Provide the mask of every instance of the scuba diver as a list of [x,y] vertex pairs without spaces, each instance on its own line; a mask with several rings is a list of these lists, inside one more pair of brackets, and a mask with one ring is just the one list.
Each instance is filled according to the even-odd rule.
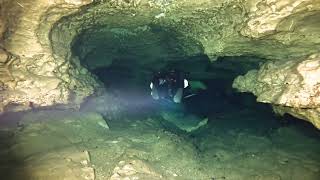
[[154,75],[150,84],[152,98],[156,100],[163,99],[172,101],[176,103],[180,103],[182,99],[185,94],[185,92],[184,92],[189,85],[189,83],[184,72],[175,70],[171,70],[169,71],[160,71],[154,74]]
[[188,87],[188,82],[185,78],[185,73],[175,70],[171,70],[169,71],[160,71],[154,74],[154,75],[150,84],[152,98],[156,100],[163,99],[172,101],[176,103],[180,103],[182,99],[183,95],[184,88]]

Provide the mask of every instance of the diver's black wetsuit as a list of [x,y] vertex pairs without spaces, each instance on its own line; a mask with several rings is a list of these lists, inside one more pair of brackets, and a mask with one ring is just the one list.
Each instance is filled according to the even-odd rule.
[[156,100],[161,99],[166,99],[171,100],[177,103],[180,103],[183,96],[183,90],[185,87],[185,73],[175,70],[171,70],[173,71],[158,72],[154,75],[152,80],[151,87],[152,91],[151,93],[152,97]]

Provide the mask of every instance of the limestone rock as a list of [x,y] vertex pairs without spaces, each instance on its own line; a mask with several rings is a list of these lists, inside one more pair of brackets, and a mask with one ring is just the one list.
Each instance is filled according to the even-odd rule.
[[[320,9],[320,2],[317,0],[286,0],[268,1],[264,1],[252,0],[254,1],[249,1],[250,5],[249,6],[249,10],[250,12],[248,21],[246,27],[241,30],[243,34],[251,37],[258,38],[268,35],[272,34],[276,31],[279,30],[294,31],[294,29],[301,19],[309,16],[314,13],[311,11],[316,11]],[[290,23],[286,26],[286,29],[280,29],[287,21]],[[291,18],[292,16],[296,16],[295,18]]]
[[[92,1],[78,1],[68,4],[58,1],[34,1],[22,0],[18,2],[6,1],[0,1],[1,8],[0,27],[0,36],[6,29],[6,37],[3,43],[8,53],[1,52],[1,60],[0,69],[1,73],[0,80],[3,91],[0,92],[0,113],[4,110],[14,110],[33,108],[29,105],[36,106],[46,106],[58,104],[79,104],[84,97],[92,94],[97,83],[89,73],[78,73],[82,70],[75,65],[71,65],[68,58],[63,59],[55,57],[50,47],[50,42],[49,35],[51,26],[62,17],[77,11],[79,7]],[[17,105],[22,108],[12,108],[12,105]],[[9,52],[12,56],[8,59]]]
[[83,5],[88,4],[93,2],[93,0],[65,0],[66,3],[77,5]]
[[[92,94],[98,89],[103,87],[97,78],[89,72],[93,68],[106,67],[120,59],[138,59],[135,63],[146,68],[163,67],[166,63],[200,55],[204,55],[214,61],[220,56],[231,56],[252,55],[275,61],[266,64],[258,71],[251,71],[244,77],[239,77],[233,85],[243,91],[250,91],[257,95],[259,101],[290,108],[298,109],[296,113],[291,109],[290,113],[311,119],[315,124],[319,106],[318,83],[318,63],[317,57],[311,57],[307,60],[296,60],[319,52],[320,44],[319,16],[320,5],[318,0],[280,0],[276,1],[256,0],[241,1],[235,0],[177,0],[173,1],[161,0],[113,0],[109,1],[77,0],[22,0],[18,1],[6,0],[0,0],[0,43],[1,49],[5,49],[6,53],[0,52],[0,112],[23,110],[41,106],[48,106],[60,104],[66,104],[77,108],[84,98]],[[87,62],[94,62],[91,66],[83,67]],[[308,113],[303,113],[304,109],[308,109]]]
[[274,105],[278,112],[282,112],[282,114],[286,112],[298,117],[312,122],[316,127],[320,128],[320,113],[319,109],[320,105],[320,56],[315,54],[306,59],[298,60],[294,60],[283,62],[278,61],[265,63],[259,70],[254,70],[250,71],[244,76],[238,76],[235,80],[232,86],[242,92],[251,92],[257,96],[257,101],[266,103],[270,103]]
[[22,167],[20,171],[22,172],[27,171],[30,177],[22,177],[23,174],[20,176],[18,172],[16,176],[17,176],[23,179],[45,179],[52,180],[56,179],[77,180],[95,180],[95,173],[93,169],[89,163],[85,164],[81,162],[88,161],[86,158],[85,152],[74,152],[73,148],[72,151],[65,150],[61,151],[56,151],[40,156],[36,156],[28,158],[26,162],[28,164],[26,167]]
[[145,162],[140,160],[133,160],[127,163],[124,161],[120,161],[117,167],[116,166],[113,172],[114,173],[110,178],[110,180],[121,180],[126,179],[130,180],[139,179],[152,179],[156,180],[158,179],[162,179],[162,176],[159,174],[154,170]]
[[0,63],[6,63],[9,58],[9,56],[7,52],[3,49],[0,49]]

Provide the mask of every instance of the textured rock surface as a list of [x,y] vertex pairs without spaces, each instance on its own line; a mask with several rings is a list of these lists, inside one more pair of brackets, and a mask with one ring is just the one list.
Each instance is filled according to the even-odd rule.
[[[61,22],[60,26],[56,31],[64,31],[75,28],[80,34],[74,43],[78,44],[73,51],[91,68],[106,66],[116,60],[125,58],[134,59],[139,59],[140,64],[149,65],[161,64],[161,61],[181,60],[200,54],[207,54],[213,61],[217,56],[246,55],[255,55],[271,59],[288,59],[292,57],[299,57],[317,52],[315,45],[319,46],[319,38],[315,37],[320,23],[313,21],[318,15],[319,6],[317,1],[303,1],[293,2],[285,0],[275,2],[254,0],[245,2],[233,1],[209,1],[205,0],[197,1],[147,1],[141,0],[136,5],[122,1],[112,1],[95,5],[77,15],[70,17],[67,21]],[[102,61],[101,57],[105,57]]]
[[118,165],[118,166],[115,167],[113,173],[114,173],[110,178],[110,180],[132,179],[151,179],[155,180],[162,179],[162,175],[161,175],[157,173],[152,169],[150,167],[148,164],[140,160],[131,160],[133,161],[127,163],[124,161],[120,161]]
[[[0,54],[1,62],[0,66],[1,74],[1,88],[0,97],[1,101],[0,106],[1,111],[6,110],[13,110],[30,108],[30,106],[45,106],[59,104],[77,104],[83,98],[93,92],[96,83],[90,75],[80,67],[69,62],[71,57],[57,57],[53,54],[49,37],[51,27],[63,16],[76,12],[80,6],[92,2],[90,1],[31,1],[23,0],[18,2],[6,1],[1,1],[1,10],[2,18],[6,21],[1,26],[2,29],[6,29],[6,36],[2,44],[6,50],[1,50]],[[77,88],[81,88],[80,92]]]
[[306,59],[287,61],[284,62],[280,61],[268,62],[261,66],[260,70],[251,70],[244,76],[240,76],[235,79],[233,86],[243,92],[251,92],[258,97],[256,101],[273,104],[276,111],[281,114],[288,113],[292,115],[312,122],[316,127],[320,128],[320,55],[313,55]]
[[[133,58],[140,59],[135,63],[150,68],[156,66],[162,67],[166,62],[176,59],[183,60],[189,57],[203,54],[214,60],[219,56],[252,55],[280,62],[276,65],[292,67],[295,62],[303,62],[292,60],[318,53],[320,45],[320,11],[320,2],[316,0],[250,0],[246,1],[230,0],[197,0],[191,1],[177,0],[173,1],[165,0],[112,0],[108,1],[100,0],[63,0],[37,1],[25,0],[18,1],[0,0],[0,33],[1,48],[0,55],[0,100],[0,112],[7,110],[17,110],[40,106],[46,106],[60,104],[69,104],[78,105],[83,98],[91,94],[100,86],[97,80],[81,65],[87,65],[88,70],[107,66],[120,59],[126,59],[130,62]],[[268,101],[259,96],[258,100],[296,108],[302,113],[302,107],[315,109],[316,104],[309,103],[302,98],[287,100],[298,92],[313,93],[304,86],[297,87],[294,92],[285,85],[280,85],[275,89],[271,89],[271,94],[279,94],[279,91],[287,92],[283,99],[267,97]],[[282,83],[281,77],[271,77],[278,82]],[[319,98],[319,94],[308,94],[308,98],[313,95]]]
[[[241,110],[237,109],[231,110],[227,109],[229,113],[223,113],[217,121],[208,124],[209,128],[199,135],[189,136],[168,131],[160,117],[152,115],[155,118],[141,117],[135,119],[131,117],[120,119],[109,119],[110,130],[106,130],[99,122],[105,122],[101,115],[94,113],[65,111],[44,111],[12,113],[13,117],[7,117],[9,121],[13,119],[15,115],[20,114],[18,118],[20,127],[9,130],[4,122],[0,119],[0,174],[2,179],[32,180],[37,179],[55,180],[60,179],[70,180],[77,179],[115,180],[136,179],[152,180],[157,179],[199,179],[203,180],[214,179],[295,179],[318,180],[320,174],[319,139],[307,136],[306,132],[290,127],[281,127],[270,132],[274,118],[270,119],[269,112],[262,113],[252,110]],[[256,116],[260,116],[258,122]],[[264,134],[268,131],[268,137]],[[316,130],[311,128],[312,133]],[[231,126],[235,128],[225,128]]]

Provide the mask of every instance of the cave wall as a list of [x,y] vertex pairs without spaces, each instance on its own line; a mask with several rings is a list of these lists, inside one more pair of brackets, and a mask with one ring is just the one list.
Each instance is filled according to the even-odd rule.
[[[319,60],[320,28],[320,2],[316,0],[198,0],[191,1],[173,0],[54,0],[47,1],[35,0],[22,0],[18,2],[7,0],[0,0],[1,13],[0,22],[1,53],[0,60],[1,76],[0,112],[11,109],[11,104],[23,109],[33,106],[45,106],[59,104],[69,104],[78,105],[84,98],[103,85],[80,63],[84,61],[91,63],[92,68],[108,66],[112,62],[124,54],[123,49],[132,53],[131,57],[148,55],[138,63],[148,66],[153,65],[159,60],[163,61],[195,56],[205,53],[213,62],[220,56],[239,56],[243,55],[254,56],[270,60],[258,70],[250,71],[246,76],[237,78],[233,86],[241,91],[252,92],[258,96],[258,101],[274,104],[275,109],[279,112],[289,112],[312,122],[318,126],[319,119],[314,118],[309,111],[318,113],[319,103],[318,86],[313,83],[309,83],[308,78],[302,75],[297,69],[298,64],[303,64],[308,67],[313,59],[315,65]],[[290,77],[299,77],[299,85],[288,86],[280,83],[285,82],[282,76],[270,76],[270,73],[283,73]],[[315,102],[308,101],[300,98],[302,91]],[[106,58],[97,61],[95,52],[102,53]],[[271,96],[262,93],[261,87],[268,87]],[[306,68],[306,72],[315,73],[311,70]],[[268,68],[271,64],[276,64],[272,68]],[[298,94],[298,98],[290,99]],[[114,47],[120,47],[116,51]],[[319,76],[316,72],[313,76]]]
[[[17,2],[8,0],[0,1],[1,9],[1,15],[3,32],[2,37],[5,37],[1,43],[1,78],[0,111],[9,110],[19,110],[28,109],[32,106],[46,106],[58,104],[71,104],[75,105],[80,103],[81,99],[92,93],[96,84],[95,80],[82,68],[74,64],[69,63],[69,56],[61,57],[57,56],[53,53],[49,36],[53,25],[62,17],[78,11],[81,6],[92,2],[87,0],[79,1],[75,0],[63,1],[40,1],[42,0],[32,1],[24,0]],[[83,85],[81,91],[77,92],[75,85]]]
[[314,124],[318,128],[320,128],[320,55],[312,55],[306,59],[286,61],[285,62],[279,61],[270,61],[261,66],[260,70],[251,70],[246,75],[237,77],[234,81],[233,86],[242,92],[251,92],[257,97],[257,101],[272,104],[275,111],[280,114],[288,113],[299,118],[307,120]]

